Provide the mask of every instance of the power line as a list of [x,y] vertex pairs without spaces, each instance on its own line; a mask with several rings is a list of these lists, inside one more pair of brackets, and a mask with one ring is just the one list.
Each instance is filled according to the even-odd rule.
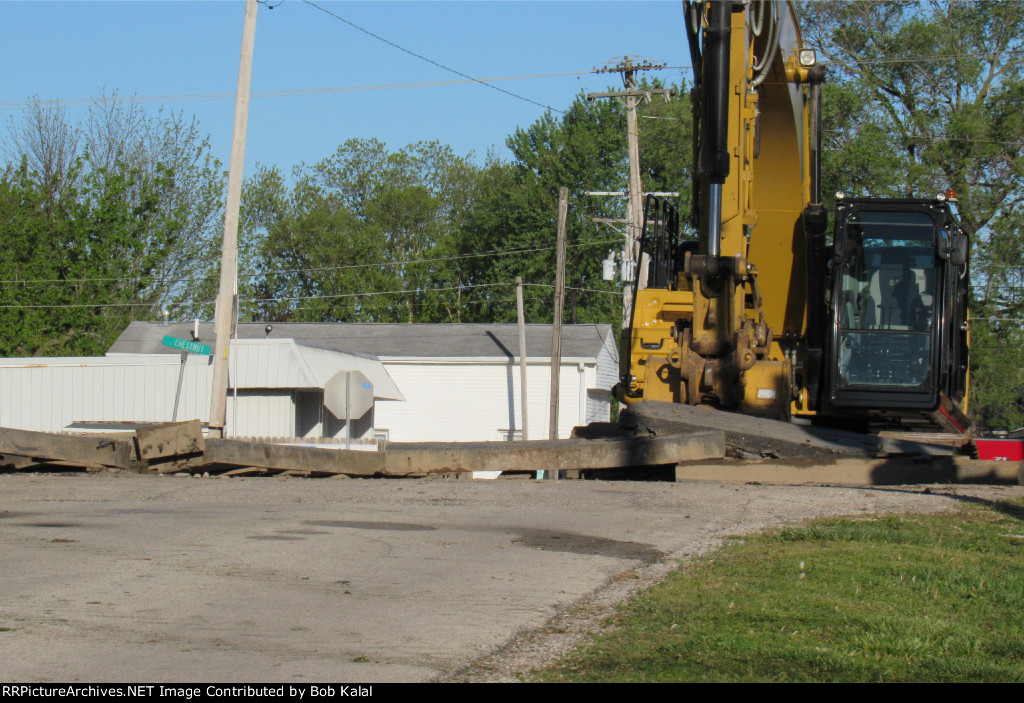
[[[949,142],[973,144],[992,144],[1004,146],[1017,147],[1024,141],[1024,137],[1017,140],[992,140],[969,137],[963,137],[951,136],[943,133],[932,135],[926,135],[931,142],[931,148],[937,148],[943,146],[947,146]],[[855,132],[860,136],[871,138],[876,138],[881,135],[902,137],[906,136],[915,137],[914,132],[908,135],[900,134],[895,134],[875,124],[870,124],[869,127],[874,129],[862,129],[859,125],[855,128],[847,129],[825,129],[821,130],[823,134],[829,134],[848,138],[851,132]],[[926,142],[921,146],[930,146]],[[922,142],[927,141],[922,138]]]
[[[430,288],[419,288],[388,291],[375,291],[360,293],[321,294],[306,296],[288,296],[264,298],[240,298],[239,302],[257,303],[328,299],[336,299],[370,297],[382,295],[404,295],[412,293],[420,293],[469,290],[483,288],[506,287],[515,287],[515,282],[500,282],[496,283],[461,284],[454,286],[445,286]],[[567,286],[566,290],[572,290],[620,296],[621,292],[578,287]],[[534,287],[550,289],[554,289],[554,284],[525,283],[523,287]]]
[[[243,273],[239,278],[252,279],[287,274],[337,271],[343,270],[429,263],[506,255],[513,255],[554,250],[556,245],[508,249],[499,249],[440,257],[400,260],[370,263],[308,268],[278,269]],[[147,277],[125,277],[62,279],[16,279],[0,280],[0,285],[44,284],[51,286],[77,285],[91,283],[159,281],[163,277],[157,276]],[[604,245],[617,243],[619,239],[608,239],[574,243],[567,246],[578,248],[582,247]],[[185,278],[176,283],[196,282],[203,279]]]
[[[284,269],[276,269],[265,271],[241,272],[240,280],[250,280],[302,273],[323,273],[335,271],[414,265],[489,257],[506,256],[555,250],[555,245],[507,249],[496,249],[487,251],[446,256],[333,266]],[[147,277],[124,277],[64,279],[0,279],[0,286],[38,285],[48,288],[83,285],[91,283],[140,283],[150,281],[160,281],[162,277],[156,276]],[[614,245],[620,243],[620,239],[605,239],[571,243],[566,246],[576,249],[584,247]],[[175,281],[172,285],[178,285],[200,282],[202,278],[191,277]],[[985,268],[1020,268],[1020,265],[1004,264],[992,264]],[[604,292],[593,289],[577,288],[581,291]],[[980,284],[971,284],[971,288],[985,288]],[[1023,288],[1002,286],[1003,290]],[[523,284],[528,286],[541,284]],[[132,305],[148,305],[142,303]]]
[[[617,291],[612,291],[580,287],[566,286],[566,290],[574,290],[580,292],[589,292],[621,296],[621,292]],[[553,284],[523,283],[524,287],[533,287],[554,288]],[[496,285],[506,285],[504,284],[493,284]],[[509,285],[516,285],[514,284],[506,284]]]
[[[440,286],[428,288],[415,288],[387,291],[376,291],[310,295],[306,296],[285,296],[262,298],[239,298],[239,303],[259,303],[357,298],[451,291],[463,291],[476,289],[515,286],[514,282],[499,282],[495,283],[460,284],[451,286]],[[73,303],[71,304],[0,304],[0,309],[66,309],[130,307],[156,307],[156,303]],[[211,305],[217,301],[182,301],[165,303],[165,305],[177,307]],[[580,287],[567,286],[567,290],[573,290],[619,296],[620,292]],[[524,286],[553,289],[554,284],[529,283]]]
[[[514,287],[516,283],[510,282],[463,284],[425,288],[415,288],[387,291],[376,291],[328,294],[318,294],[306,296],[286,296],[262,298],[239,298],[239,303],[261,303],[359,298],[369,298],[388,295],[404,295],[422,293],[454,291],[462,291],[487,288]],[[84,303],[76,304],[21,305],[15,304],[0,304],[0,309],[62,309],[130,307],[155,307],[154,303]],[[620,291],[596,289],[578,286],[566,286],[566,290],[616,296],[620,295]],[[1024,318],[994,317],[973,317],[970,322],[999,322],[1024,323]],[[213,305],[215,300],[207,301],[182,301],[165,304],[176,307]],[[524,287],[554,289],[554,284],[536,283],[523,283]],[[503,300],[491,300],[481,301],[465,300],[458,304],[499,303]],[[508,302],[513,299],[508,299],[503,302]],[[543,298],[531,298],[537,300]]]
[[515,285],[502,283],[482,283],[478,284],[462,284],[455,286],[447,286],[431,288],[420,288],[389,291],[374,291],[366,293],[355,293],[321,294],[306,296],[288,296],[264,298],[239,299],[239,302],[260,303],[305,300],[340,299],[351,298],[372,297],[382,295],[403,295],[411,293],[441,292],[446,291],[464,290],[489,287]]
[[[555,250],[555,245],[499,249],[445,256],[383,261],[368,263],[339,265],[335,266],[277,269],[261,271],[241,272],[240,279],[255,279],[300,273],[321,273],[335,271],[414,265],[500,256],[509,256]],[[144,276],[136,277],[98,277],[51,279],[0,279],[0,286],[41,285],[56,287],[94,283],[128,283],[157,282],[163,280],[165,276]],[[593,246],[615,245],[621,242],[621,238],[614,238],[570,243],[566,246],[575,249]],[[1020,264],[991,263],[984,265],[984,269],[1000,268],[1019,269],[1024,265]],[[177,280],[172,285],[201,281],[203,277],[190,277]],[[979,284],[972,284],[974,288],[985,286]]]
[[[563,110],[558,110],[489,84],[494,82],[597,74],[596,70],[576,71],[480,78],[468,77],[461,80],[437,81],[425,81],[389,84],[373,84],[335,87],[252,91],[249,98],[294,97],[342,93],[440,87],[480,83],[532,103],[564,114]],[[132,104],[178,103],[235,100],[235,93],[188,93],[180,94],[117,96],[117,100]],[[43,109],[52,109],[93,105],[99,98],[94,97],[64,98],[12,100],[0,100],[0,111],[22,110],[37,106]],[[962,55],[950,55],[930,57],[907,57],[859,60],[859,63],[920,63],[987,58],[982,56]],[[688,66],[664,66],[653,70],[679,70],[689,68]],[[641,116],[647,119],[677,120],[680,118]],[[822,64],[847,65],[836,60],[823,60]],[[1017,52],[1013,55],[1024,55],[1024,52]],[[458,75],[464,75],[448,68]]]
[[[373,268],[386,266],[430,263],[486,257],[498,255],[511,255],[555,250],[556,245],[514,249],[494,250],[448,256],[367,264],[356,264],[326,267],[290,269],[283,269],[245,274],[250,278],[299,273],[323,272],[364,268]],[[618,243],[618,239],[610,239],[574,243],[567,246],[578,247],[605,245],[612,243]]]
[[[83,303],[79,304],[4,304],[0,305],[0,309],[77,309],[86,308],[91,309],[100,308],[129,307],[127,308],[140,307],[152,308],[157,306],[157,303]],[[211,305],[215,303],[215,299],[210,301],[186,301],[178,303],[170,303],[168,304],[178,306],[191,305]]]
[[[886,57],[870,59],[853,57],[849,59],[827,59],[821,63],[843,66],[854,66],[884,64],[919,64],[964,61],[974,60],[991,61],[993,57],[988,55],[976,54],[941,54],[932,56]],[[1024,51],[1005,51],[999,56],[1010,60],[1024,56]]]
[[[269,90],[250,92],[250,98],[282,97],[390,90],[461,85],[476,83],[488,84],[492,82],[587,75],[595,71],[581,71],[480,78],[471,78],[462,80],[430,81],[389,84],[377,84],[321,88]],[[117,100],[132,104],[145,104],[234,100],[236,96],[232,93],[196,93],[141,96],[117,96]],[[0,101],[0,110],[20,110],[35,106],[45,109],[58,109],[64,107],[74,107],[94,104],[99,98],[77,98],[37,100],[32,99]]]
[[355,29],[395,48],[403,52],[463,78],[476,82],[513,97],[552,111],[565,114],[565,112],[523,96],[482,81],[403,47],[352,22],[320,6],[310,0],[302,0],[307,4],[341,21]]

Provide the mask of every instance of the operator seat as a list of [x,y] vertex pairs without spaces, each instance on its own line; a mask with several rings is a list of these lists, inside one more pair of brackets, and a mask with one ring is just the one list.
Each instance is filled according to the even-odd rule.
[[876,329],[899,330],[924,329],[928,327],[927,314],[928,308],[923,298],[923,290],[926,279],[923,270],[912,268],[909,261],[883,263],[872,275],[868,289],[870,304],[874,306],[875,312],[872,328]]

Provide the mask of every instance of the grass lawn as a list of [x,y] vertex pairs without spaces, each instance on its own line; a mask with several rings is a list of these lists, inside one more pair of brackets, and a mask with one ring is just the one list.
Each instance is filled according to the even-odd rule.
[[1024,501],[995,504],[967,503],[956,513],[832,519],[730,540],[721,551],[676,571],[662,583],[630,600],[613,618],[610,631],[534,677],[543,681],[618,682],[753,681],[847,681],[870,682],[979,681],[1024,682]]

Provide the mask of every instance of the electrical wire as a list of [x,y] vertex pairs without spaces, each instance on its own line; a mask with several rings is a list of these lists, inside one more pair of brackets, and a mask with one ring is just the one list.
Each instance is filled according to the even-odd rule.
[[469,80],[486,86],[515,98],[560,114],[565,114],[565,112],[523,96],[485,82],[405,48],[354,23],[324,8],[309,0],[302,0],[307,4],[322,12],[331,16],[355,29],[414,57],[424,61],[444,70]]
[[[85,308],[90,309],[101,308],[130,307],[128,308],[139,307],[154,308],[160,304],[148,303],[83,303],[81,304],[5,304],[0,305],[0,309],[74,309]],[[179,306],[186,305],[212,305],[217,301],[186,301],[179,303],[171,303],[171,305]]]
[[293,301],[302,300],[342,299],[351,298],[372,297],[382,295],[404,295],[412,293],[441,292],[445,291],[464,290],[499,286],[516,285],[512,283],[481,283],[479,284],[462,284],[455,286],[447,286],[431,288],[421,288],[390,291],[374,291],[366,293],[355,293],[321,294],[306,296],[284,296],[280,297],[239,299],[239,302],[260,303]]
[[[356,264],[327,267],[292,269],[283,269],[247,274],[251,278],[262,276],[267,276],[300,273],[324,272],[363,268],[374,268],[395,265],[404,265],[469,259],[474,258],[489,257],[497,255],[512,255],[555,250],[558,245],[551,245],[516,249],[496,250],[439,257],[386,262],[371,264]],[[618,243],[619,239],[609,239],[573,243],[566,246],[574,248]]]
[[[396,260],[381,262],[309,268],[277,269],[247,273],[243,273],[239,278],[245,280],[278,275],[335,271],[366,268],[377,268],[400,265],[408,265],[518,254],[555,250],[557,245],[508,249],[500,249],[441,257],[435,257],[418,259]],[[134,283],[160,279],[163,277],[153,276],[151,277],[122,277],[67,279],[12,279],[0,280],[0,285],[46,284],[59,286],[92,283],[127,282]],[[619,243],[620,239],[606,239],[572,243],[566,246],[575,248]],[[202,278],[184,278],[178,283],[197,282]]]
[[[472,78],[461,80],[410,82],[393,84],[377,84],[323,88],[268,90],[250,92],[250,98],[289,97],[343,93],[451,86],[478,83],[488,84],[492,82],[588,75],[595,72],[591,71],[580,71],[481,78]],[[177,94],[142,96],[118,96],[117,100],[132,104],[196,102],[225,100],[235,100],[235,93],[208,93],[206,94]],[[86,106],[94,104],[99,98],[79,98],[36,100],[18,100],[0,101],[0,110],[21,110],[36,106],[46,109],[58,109],[66,107]]]
[[[386,291],[376,291],[330,294],[320,294],[305,296],[285,296],[261,298],[239,298],[239,303],[259,303],[373,297],[385,295],[407,295],[411,293],[423,293],[453,291],[462,291],[485,288],[506,287],[515,287],[515,282],[461,284],[453,286],[441,286],[429,288],[416,288]],[[70,304],[0,304],[0,309],[62,309],[132,307],[155,307],[161,303],[74,303]],[[566,286],[565,290],[621,296],[621,292],[573,286]],[[182,301],[164,304],[177,307],[190,306],[213,305],[217,301]],[[523,283],[524,287],[553,289],[555,284]]]
[[[932,56],[902,57],[888,57],[872,59],[851,58],[850,60],[826,59],[820,63],[827,65],[833,64],[843,66],[857,65],[894,64],[919,64],[976,60],[991,61],[992,57],[988,55],[978,54],[941,54]],[[1024,56],[1024,50],[1002,52],[1000,56],[1012,59]]]
[[[933,149],[943,145],[947,142],[953,142],[969,144],[992,144],[1013,147],[1020,147],[1024,142],[1024,138],[1010,141],[1000,140],[991,140],[967,137],[949,136],[945,134],[938,134],[927,137],[932,141],[932,145],[923,145]],[[877,128],[873,134],[867,130],[858,130],[858,136],[864,136],[870,138],[878,138],[879,134],[884,132],[884,136],[902,136]],[[850,130],[830,129],[823,129],[821,133],[837,136],[848,139]]]

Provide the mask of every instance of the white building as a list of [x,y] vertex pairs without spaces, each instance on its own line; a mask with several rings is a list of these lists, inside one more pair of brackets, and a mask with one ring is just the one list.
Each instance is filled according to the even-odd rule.
[[[210,357],[188,354],[183,365],[179,351],[171,354],[112,354],[105,357],[23,358],[0,359],[0,427],[55,432],[71,429],[100,429],[106,425],[195,419],[208,420],[211,406],[212,368]],[[375,399],[401,403],[402,395],[378,360],[310,347],[289,339],[238,340],[230,357],[226,431],[231,436],[291,437],[345,437],[345,425],[323,406],[324,390],[331,385],[339,371],[359,371],[371,381]],[[353,423],[353,438],[372,437],[373,416],[371,411]]]
[[[356,359],[378,359],[404,400],[378,394],[372,423],[376,436],[393,441],[490,441],[522,437],[518,330],[515,324],[431,324],[241,323],[238,330],[239,340],[294,340],[299,348],[340,353]],[[610,418],[610,391],[618,376],[617,348],[609,325],[563,325],[559,389],[558,435],[567,438],[573,426]],[[320,423],[313,422],[313,408],[323,408],[323,386],[281,388],[274,400],[254,391],[265,407],[245,406],[246,418],[232,434],[250,435],[249,427],[266,427],[274,422],[282,432],[291,422],[293,437],[337,436],[338,424],[329,418]],[[551,325],[526,325],[528,439],[549,438]],[[108,351],[108,358],[141,354],[165,354],[177,359],[177,351],[162,345],[163,336],[191,339],[194,325],[133,322]],[[254,359],[239,366],[240,388],[252,387],[263,367],[275,361]],[[213,324],[199,324],[199,340],[212,345]],[[208,405],[195,409],[201,419],[208,418]],[[269,416],[256,420],[247,417],[250,413]]]

